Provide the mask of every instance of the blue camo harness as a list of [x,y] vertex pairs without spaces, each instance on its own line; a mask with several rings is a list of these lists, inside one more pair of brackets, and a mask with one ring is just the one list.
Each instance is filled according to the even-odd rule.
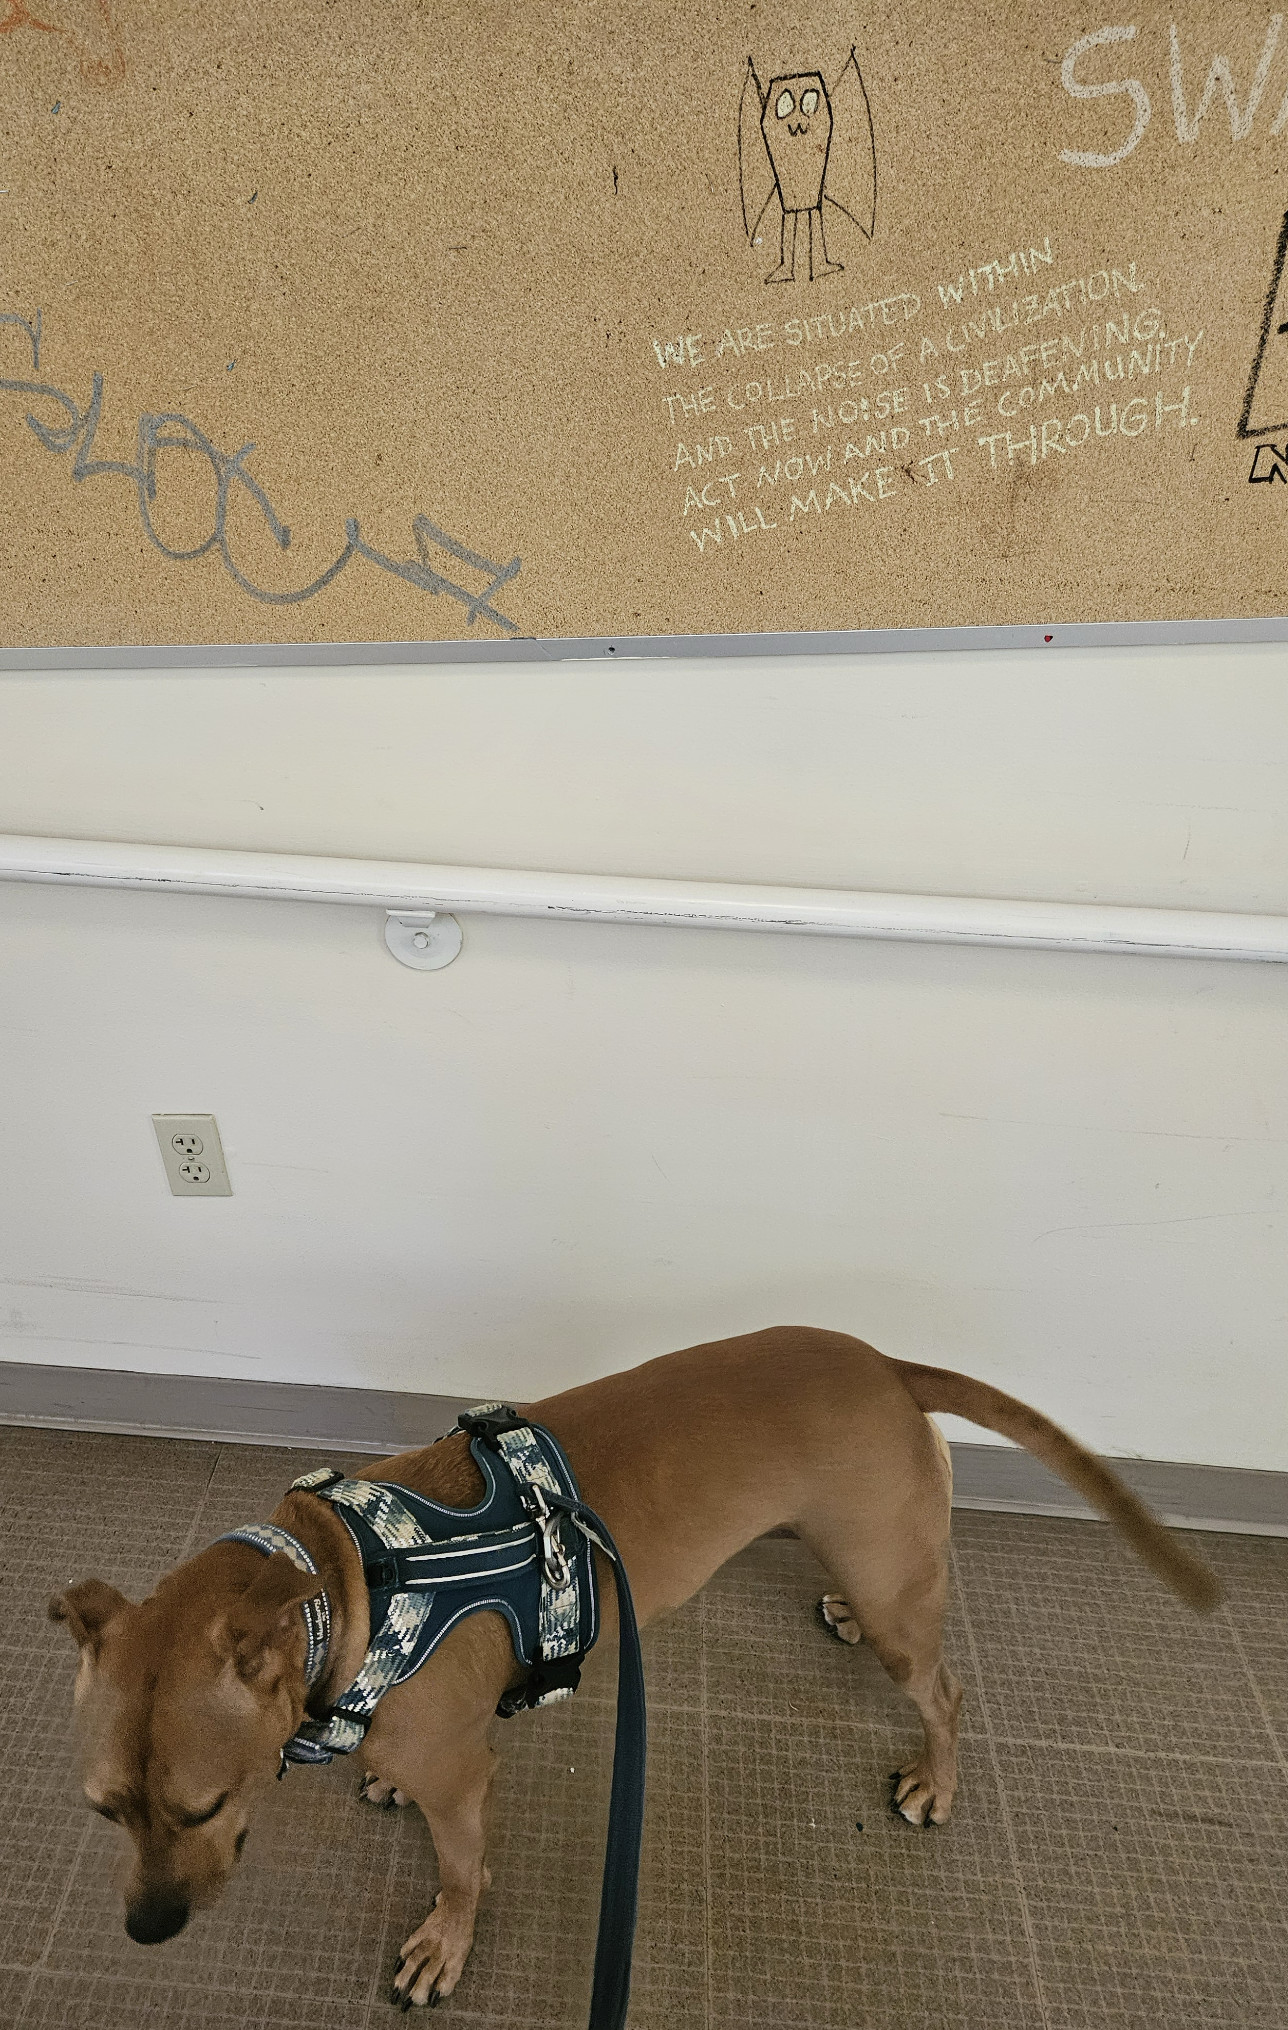
[[[460,1620],[487,1609],[504,1615],[525,1680],[505,1693],[497,1709],[502,1717],[571,1697],[600,1630],[594,1548],[611,1561],[617,1588],[620,1648],[617,1724],[609,1825],[589,2030],[620,2030],[628,2002],[642,1826],[646,1725],[643,1677],[633,1605],[623,1564],[605,1524],[583,1503],[573,1470],[554,1434],[505,1405],[488,1402],[458,1418],[485,1484],[484,1498],[472,1509],[451,1508],[397,1484],[348,1478],[337,1469],[321,1469],[296,1479],[290,1491],[313,1493],[333,1506],[358,1549],[370,1598],[370,1639],[359,1673],[324,1715],[306,1717],[283,1750],[282,1774],[289,1762],[321,1763],[360,1747],[382,1694],[415,1674]],[[266,1554],[285,1553],[300,1570],[315,1576],[315,1562],[297,1538],[273,1523],[242,1526],[218,1540],[243,1542]],[[302,1604],[307,1638],[305,1682],[311,1692],[325,1667],[330,1639],[330,1607],[324,1591]]]

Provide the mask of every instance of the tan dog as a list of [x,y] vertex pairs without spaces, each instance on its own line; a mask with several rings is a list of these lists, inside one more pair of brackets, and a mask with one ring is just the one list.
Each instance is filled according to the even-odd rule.
[[[953,1803],[960,1687],[941,1657],[952,1480],[946,1444],[923,1412],[956,1413],[1026,1446],[1115,1523],[1142,1557],[1193,1607],[1211,1609],[1219,1586],[1099,1461],[1037,1413],[986,1385],[944,1371],[893,1361],[842,1333],[784,1327],[687,1350],[528,1407],[563,1443],[589,1505],[604,1517],[622,1552],[642,1625],[680,1606],[731,1556],[767,1530],[789,1524],[816,1553],[838,1589],[824,1597],[824,1616],[845,1641],[866,1640],[921,1713],[925,1744],[896,1778],[894,1804],[915,1825],[943,1824]],[[217,1543],[172,1573],[139,1605],[97,1579],[71,1587],[49,1605],[81,1644],[76,1696],[89,1802],[130,1831],[136,1856],[126,1895],[126,1930],[141,1943],[160,1942],[218,1894],[236,1862],[256,1797],[278,1774],[279,1752],[305,1714],[303,1600],[326,1586],[334,1626],[328,1666],[309,1703],[321,1713],[355,1677],[369,1641],[368,1602],[360,1561],[343,1523],[321,1499],[289,1494],[272,1518],[308,1547],[321,1581],[241,1543]],[[426,1816],[437,1852],[441,1887],[428,1917],[403,1947],[394,1998],[431,2005],[456,1987],[472,1944],[478,1900],[488,1881],[484,1829],[496,1757],[489,1738],[498,1697],[521,1676],[502,1616],[482,1611],[461,1622],[415,1675],[383,1696],[362,1749],[371,1802],[414,1800]],[[462,1507],[481,1499],[482,1481],[462,1433],[369,1467],[369,1473]],[[602,1589],[606,1648],[617,1623],[611,1584]]]

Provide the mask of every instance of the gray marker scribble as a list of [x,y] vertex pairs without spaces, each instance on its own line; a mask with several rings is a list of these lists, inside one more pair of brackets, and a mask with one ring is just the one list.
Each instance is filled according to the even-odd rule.
[[[276,606],[297,605],[318,595],[358,557],[426,593],[446,595],[465,606],[469,626],[480,618],[513,635],[519,628],[492,603],[496,594],[521,571],[518,556],[501,566],[459,542],[425,515],[417,515],[411,524],[416,556],[402,560],[388,555],[363,539],[357,518],[345,519],[345,543],[331,563],[304,587],[278,592],[254,583],[233,558],[228,531],[229,504],[235,487],[251,499],[281,551],[290,548],[292,530],[280,520],[265,489],[245,465],[256,444],[248,441],[232,454],[222,450],[189,418],[175,411],[140,415],[134,463],[92,457],[103,406],[103,375],[94,373],[89,404],[83,408],[66,390],[41,379],[0,378],[0,391],[54,403],[66,419],[60,422],[43,421],[29,410],[24,421],[45,449],[58,457],[72,453],[71,478],[77,483],[105,476],[124,477],[134,484],[142,528],[153,546],[170,561],[191,561],[217,551],[229,576],[254,600]],[[154,524],[159,453],[184,450],[207,460],[215,487],[210,532],[198,543],[182,550],[167,543]],[[435,548],[488,579],[482,590],[474,593],[434,568],[429,558]],[[11,312],[0,312],[0,324],[20,327],[30,343],[33,375],[40,373],[41,313],[31,321]]]

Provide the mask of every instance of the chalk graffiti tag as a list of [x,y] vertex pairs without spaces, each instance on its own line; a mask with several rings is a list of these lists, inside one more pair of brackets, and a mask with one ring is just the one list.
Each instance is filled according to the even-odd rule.
[[[425,593],[446,595],[464,605],[469,626],[480,618],[513,635],[519,627],[493,604],[495,595],[521,571],[518,556],[502,566],[467,547],[423,514],[413,517],[414,558],[393,558],[363,539],[357,518],[345,519],[345,543],[333,560],[307,585],[279,592],[258,584],[241,567],[232,553],[227,521],[234,490],[253,502],[274,541],[283,552],[291,546],[291,529],[278,517],[267,491],[246,467],[255,444],[249,441],[234,452],[222,451],[193,420],[177,412],[147,413],[138,418],[135,461],[93,458],[93,450],[102,415],[104,378],[95,371],[88,405],[83,407],[67,390],[37,378],[0,378],[0,392],[53,403],[66,420],[50,423],[28,410],[25,423],[45,449],[60,458],[72,454],[71,477],[76,483],[107,476],[127,478],[135,488],[141,525],[151,544],[168,560],[188,563],[216,551],[234,582],[254,600],[276,606],[298,605],[319,595],[358,557]],[[165,451],[195,453],[208,463],[214,487],[213,511],[208,534],[187,548],[168,544],[155,525],[158,459]],[[430,560],[434,549],[486,577],[487,583],[475,593],[436,570]],[[39,375],[42,322],[39,311],[31,321],[11,312],[0,312],[0,324],[20,327],[30,343],[33,375]]]

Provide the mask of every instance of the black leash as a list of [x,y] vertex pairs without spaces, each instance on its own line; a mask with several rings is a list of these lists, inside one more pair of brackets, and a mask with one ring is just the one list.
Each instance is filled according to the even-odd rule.
[[[633,1945],[637,1919],[639,1867],[643,1825],[647,1738],[646,1698],[638,1629],[630,1586],[621,1555],[603,1520],[584,1503],[553,1495],[546,1496],[549,1508],[566,1517],[604,1551],[613,1567],[619,1619],[619,1667],[614,1757],[599,1922],[588,2030],[623,2030],[629,1998]],[[543,1429],[508,1408],[500,1412],[463,1415],[458,1423],[505,1459],[496,1439],[502,1431],[520,1427]]]
[[631,1591],[621,1556],[601,1519],[584,1506],[579,1511],[602,1544],[614,1567],[619,1621],[619,1666],[614,1759],[598,1934],[588,2030],[621,2030],[627,2013],[638,1902],[638,1881],[644,1810],[647,1728],[645,1692],[639,1636]]

